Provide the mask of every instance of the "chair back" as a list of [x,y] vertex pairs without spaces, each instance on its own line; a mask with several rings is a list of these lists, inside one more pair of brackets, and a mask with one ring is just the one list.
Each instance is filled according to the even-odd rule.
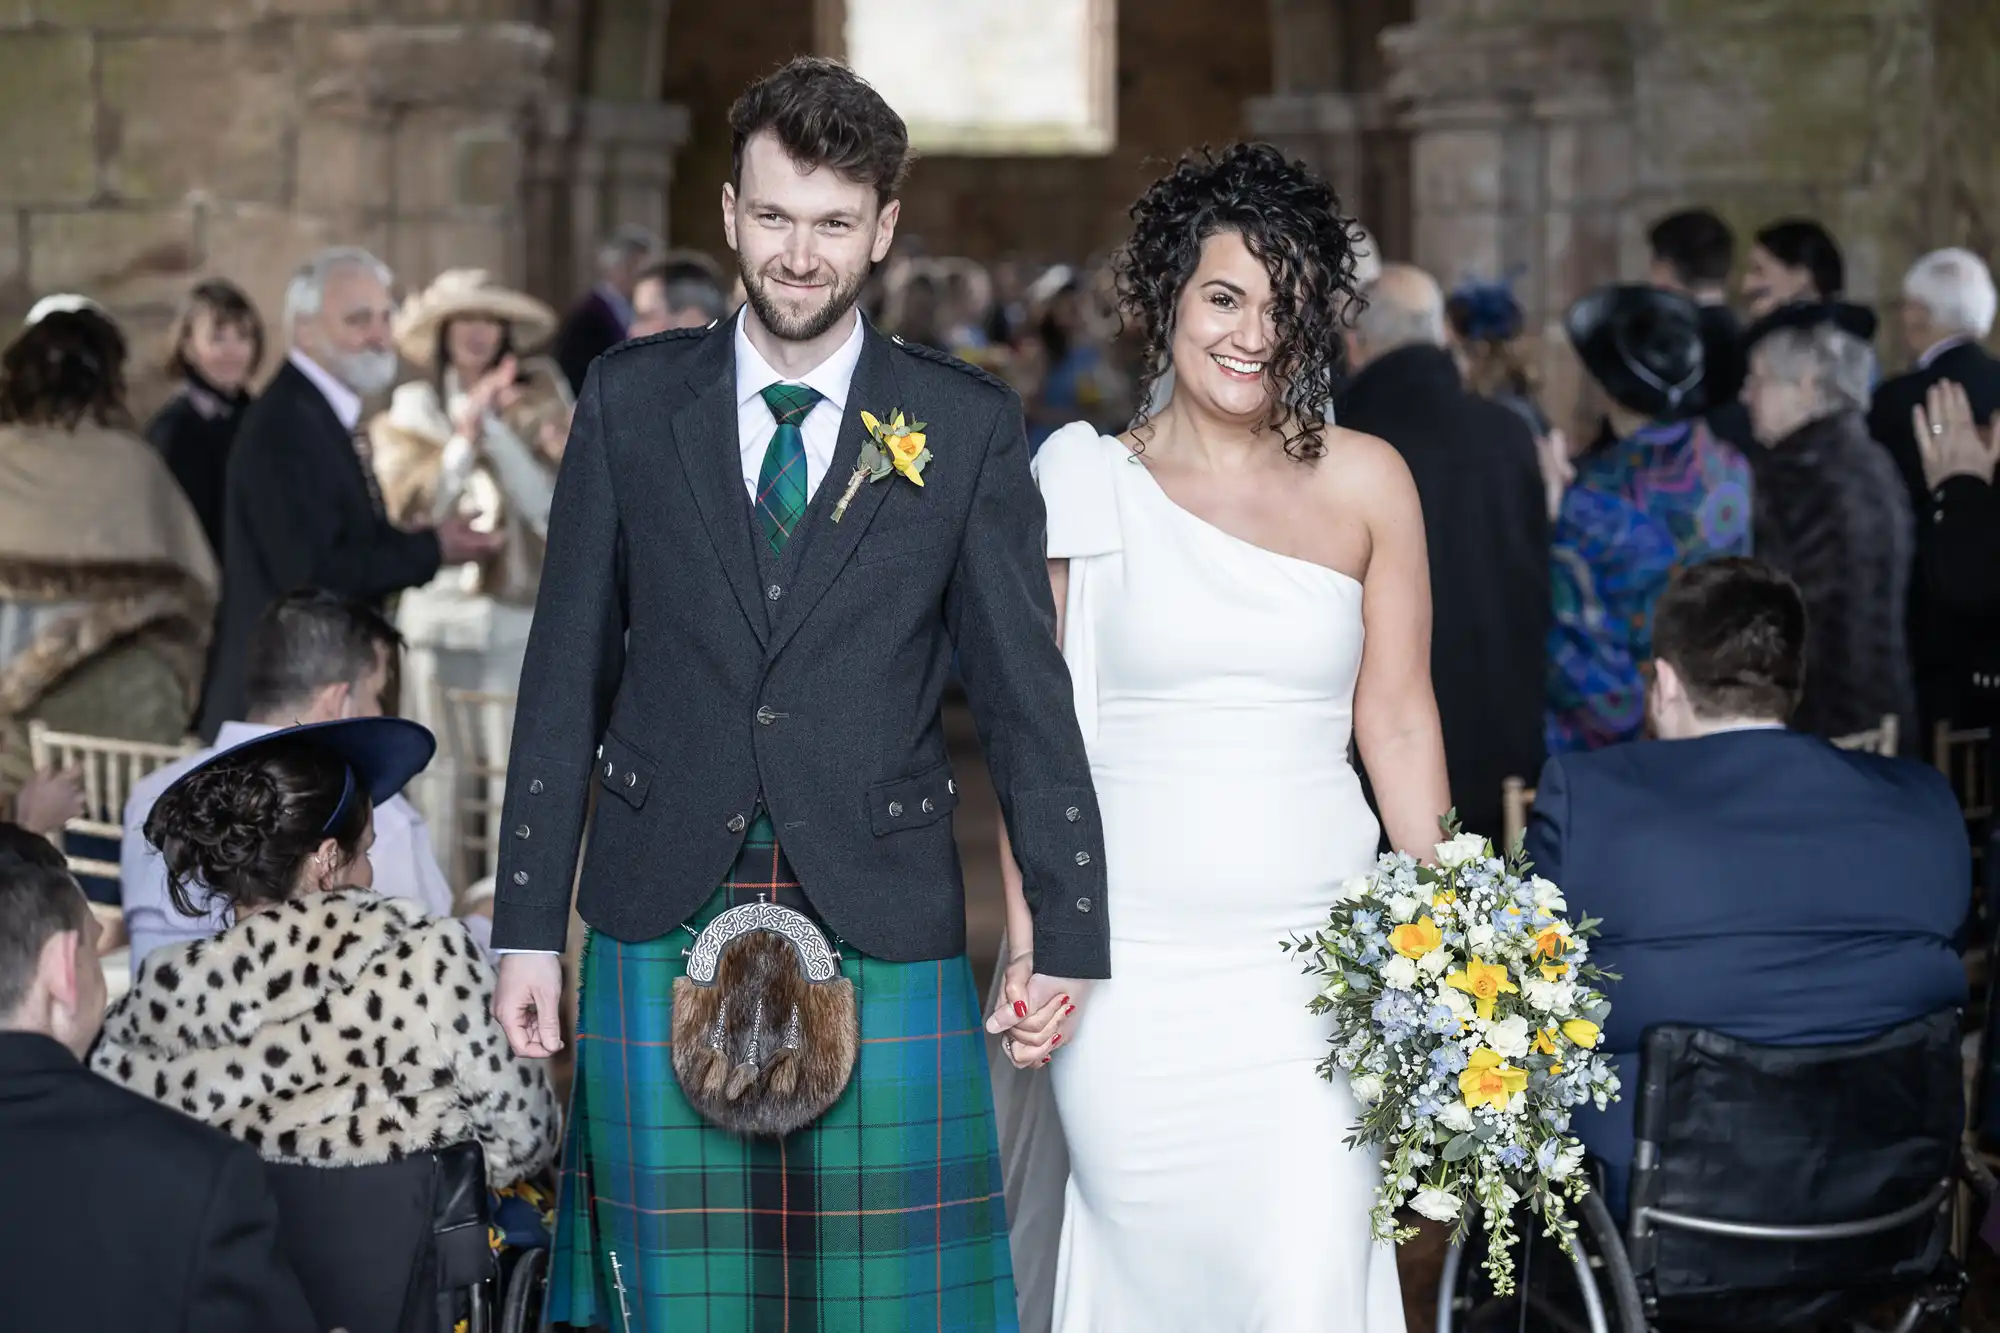
[[1523,836],[1535,798],[1535,790],[1518,777],[1508,777],[1502,782],[1503,844],[1500,850],[1503,855],[1508,854]]
[[[193,742],[165,745],[51,730],[41,721],[29,721],[30,760],[37,771],[53,768],[74,768],[80,771],[86,805],[82,817],[68,821],[56,840],[61,848],[68,833],[118,842],[123,836],[123,808],[133,786],[143,777],[194,752]],[[78,876],[117,879],[120,870],[116,862],[81,856],[69,856],[70,867]]]
[[489,1208],[482,1150],[474,1141],[375,1165],[331,1168],[284,1164],[266,1165],[279,1211],[280,1248],[299,1280],[318,1326],[356,1333],[449,1333],[453,1322],[444,1296],[489,1279],[495,1270],[487,1230]]
[[[1786,1322],[1789,1299],[1809,1303],[1831,1292],[1878,1292],[1922,1278],[1937,1264],[1948,1238],[1947,1211],[1964,1119],[1959,1018],[1948,1009],[1862,1042],[1814,1047],[1760,1046],[1698,1028],[1658,1024],[1643,1035],[1627,1246],[1643,1288],[1662,1302],[1681,1301],[1684,1315],[1704,1297],[1727,1297],[1723,1311],[1701,1310],[1702,1322],[1772,1327]],[[1746,1293],[1771,1298],[1759,1306]]]
[[443,721],[441,740],[450,781],[451,825],[456,830],[449,853],[451,887],[461,893],[478,881],[495,873],[497,865],[497,836],[517,695],[452,688],[439,690],[438,714]]
[[1899,720],[1895,714],[1885,714],[1877,727],[1833,739],[1832,744],[1846,750],[1864,752],[1893,757],[1897,754],[1900,739]]

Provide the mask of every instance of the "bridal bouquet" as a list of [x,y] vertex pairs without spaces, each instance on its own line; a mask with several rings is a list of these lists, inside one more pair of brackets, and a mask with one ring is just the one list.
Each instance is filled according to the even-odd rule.
[[1333,1049],[1319,1068],[1325,1078],[1347,1077],[1363,1116],[1346,1142],[1380,1147],[1384,1176],[1371,1217],[1376,1236],[1401,1242],[1416,1232],[1395,1226],[1394,1213],[1406,1206],[1433,1220],[1456,1222],[1453,1239],[1463,1241],[1473,1210],[1480,1211],[1488,1238],[1487,1271],[1501,1295],[1513,1290],[1513,1209],[1525,1200],[1567,1250],[1574,1230],[1564,1207],[1589,1188],[1579,1168],[1585,1151],[1568,1131],[1572,1107],[1593,1101],[1600,1109],[1617,1096],[1618,1079],[1596,1049],[1609,1004],[1590,983],[1607,976],[1587,962],[1595,920],[1565,921],[1566,904],[1557,885],[1532,874],[1520,850],[1502,860],[1483,837],[1461,833],[1448,815],[1434,868],[1404,854],[1384,855],[1369,875],[1346,881],[1322,931],[1284,944],[1324,983],[1311,1011],[1334,1017]]

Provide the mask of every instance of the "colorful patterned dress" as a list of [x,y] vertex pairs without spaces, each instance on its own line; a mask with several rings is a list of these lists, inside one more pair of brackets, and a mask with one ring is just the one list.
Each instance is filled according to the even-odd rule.
[[1751,551],[1750,471],[1742,456],[1698,421],[1648,426],[1579,460],[1577,478],[1565,496],[1554,530],[1551,561],[1553,614],[1546,738],[1550,754],[1591,749],[1638,738],[1643,727],[1645,687],[1639,672],[1651,655],[1651,608],[1675,568]]

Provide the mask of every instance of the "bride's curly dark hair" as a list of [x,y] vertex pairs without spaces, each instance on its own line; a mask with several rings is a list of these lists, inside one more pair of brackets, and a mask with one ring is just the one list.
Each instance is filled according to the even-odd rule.
[[1205,239],[1224,230],[1237,232],[1270,274],[1276,343],[1266,369],[1277,389],[1265,425],[1283,435],[1287,454],[1303,462],[1324,454],[1323,428],[1345,358],[1339,324],[1356,306],[1356,248],[1364,235],[1326,182],[1267,143],[1235,143],[1217,152],[1207,148],[1186,156],[1132,205],[1133,234],[1114,260],[1121,311],[1143,328],[1145,370],[1139,388],[1140,408],[1133,430],[1142,431],[1151,417],[1144,403],[1168,365],[1178,300],[1196,269]]

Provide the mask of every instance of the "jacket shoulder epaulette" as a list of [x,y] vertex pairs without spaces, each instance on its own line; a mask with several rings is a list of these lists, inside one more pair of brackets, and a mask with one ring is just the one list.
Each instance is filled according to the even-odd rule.
[[950,354],[927,345],[910,342],[897,335],[890,335],[890,341],[902,351],[918,358],[948,367],[1003,391],[1013,392],[1013,387],[996,375]]
[[703,326],[673,329],[623,341],[606,350],[602,355],[607,357],[625,353],[638,348],[670,341],[697,339],[707,334],[718,326],[719,320]]

